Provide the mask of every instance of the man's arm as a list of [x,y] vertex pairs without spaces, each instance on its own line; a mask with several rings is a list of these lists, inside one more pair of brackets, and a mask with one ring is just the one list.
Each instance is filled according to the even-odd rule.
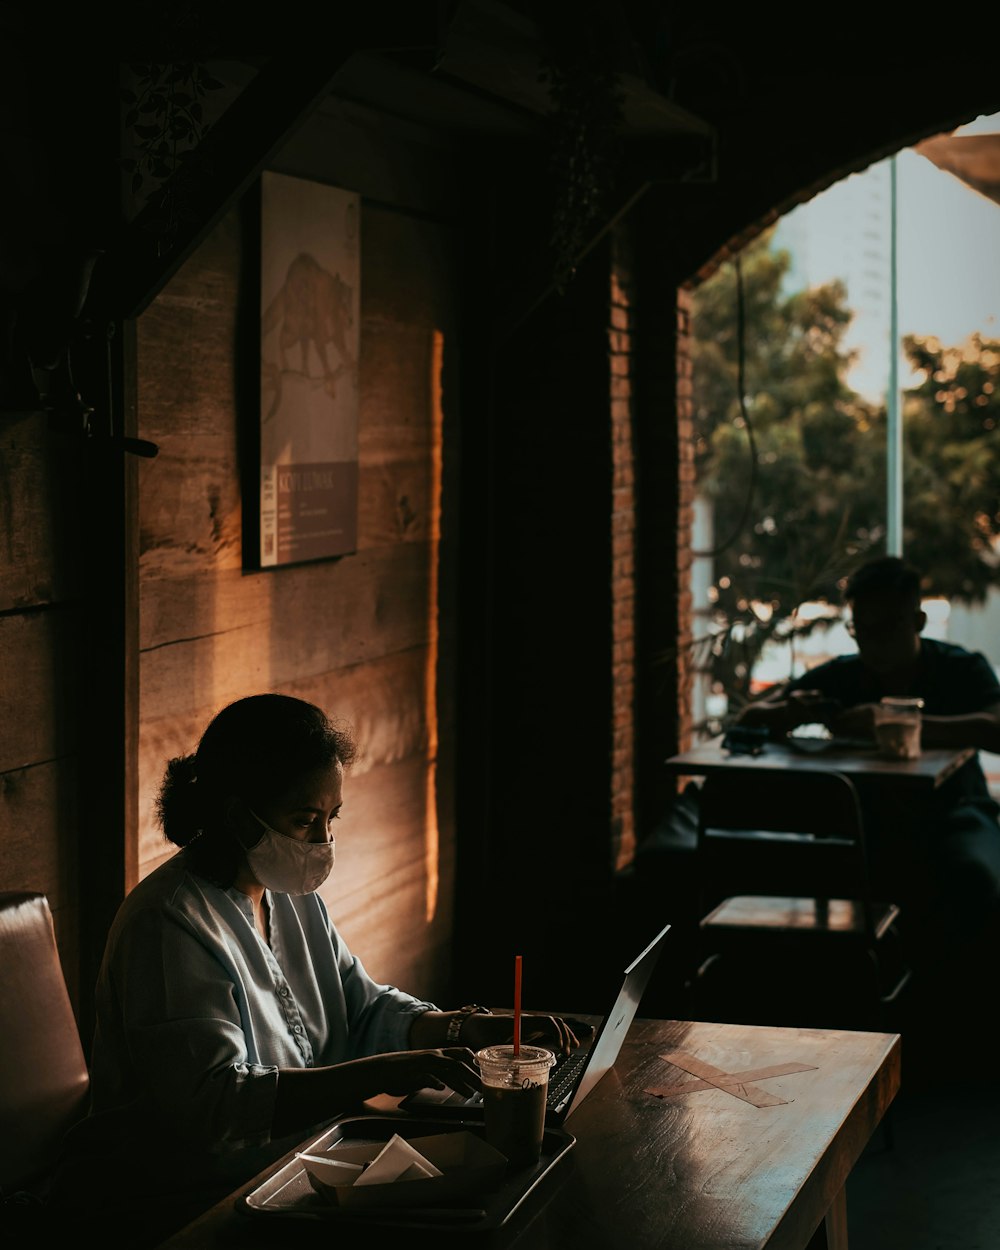
[[964,714],[947,716],[923,715],[921,723],[921,743],[927,747],[972,747],[994,753],[1000,753],[1000,701],[980,711]]
[[949,683],[952,695],[950,706],[956,710],[950,714],[923,714],[921,742],[927,747],[968,747],[1000,754],[1000,681],[995,670],[983,654],[975,652],[952,664],[942,675]]
[[841,709],[841,705],[818,690],[789,689],[787,684],[763,698],[749,703],[738,713],[735,724],[766,727],[775,735],[786,733],[801,724],[826,723],[835,717]]

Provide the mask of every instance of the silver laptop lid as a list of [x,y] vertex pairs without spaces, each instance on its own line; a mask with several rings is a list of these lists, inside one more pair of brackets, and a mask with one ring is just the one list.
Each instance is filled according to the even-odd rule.
[[571,1114],[614,1065],[661,954],[665,938],[671,927],[668,923],[625,970],[622,984],[612,1009],[603,1019],[595,1035],[579,1080],[565,1102],[555,1109],[555,1114],[561,1119]]

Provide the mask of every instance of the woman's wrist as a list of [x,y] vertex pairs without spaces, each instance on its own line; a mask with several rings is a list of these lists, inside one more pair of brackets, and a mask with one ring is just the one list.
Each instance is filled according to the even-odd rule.
[[445,1045],[462,1045],[462,1032],[469,1017],[475,1015],[492,1015],[491,1011],[487,1008],[478,1004],[469,1004],[452,1013],[446,1028]]
[[431,1009],[414,1016],[411,1026],[409,1044],[412,1049],[439,1048],[466,1044],[466,1024],[470,1017],[476,1015],[492,1015],[491,1010],[478,1004],[470,1004],[465,1007],[451,1011],[443,1011],[439,1009]]

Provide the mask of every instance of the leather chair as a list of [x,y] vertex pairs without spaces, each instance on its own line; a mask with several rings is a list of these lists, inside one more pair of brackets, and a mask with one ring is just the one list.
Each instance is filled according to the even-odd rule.
[[35,892],[0,892],[0,1197],[5,1205],[43,1202],[62,1138],[67,1129],[85,1114],[90,1082],[87,1063],[57,948],[52,917],[46,895]]

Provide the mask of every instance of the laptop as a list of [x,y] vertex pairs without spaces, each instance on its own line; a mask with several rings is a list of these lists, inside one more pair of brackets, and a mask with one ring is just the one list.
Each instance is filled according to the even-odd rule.
[[[671,927],[669,923],[626,968],[614,999],[590,1040],[557,1062],[550,1071],[547,1091],[546,1122],[547,1127],[561,1126],[614,1065],[661,954],[665,938]],[[468,1118],[471,1113],[482,1113],[483,1099],[481,1092],[468,1097],[447,1088],[440,1090],[425,1088],[413,1092],[401,1101],[400,1109],[431,1117],[436,1115]]]

